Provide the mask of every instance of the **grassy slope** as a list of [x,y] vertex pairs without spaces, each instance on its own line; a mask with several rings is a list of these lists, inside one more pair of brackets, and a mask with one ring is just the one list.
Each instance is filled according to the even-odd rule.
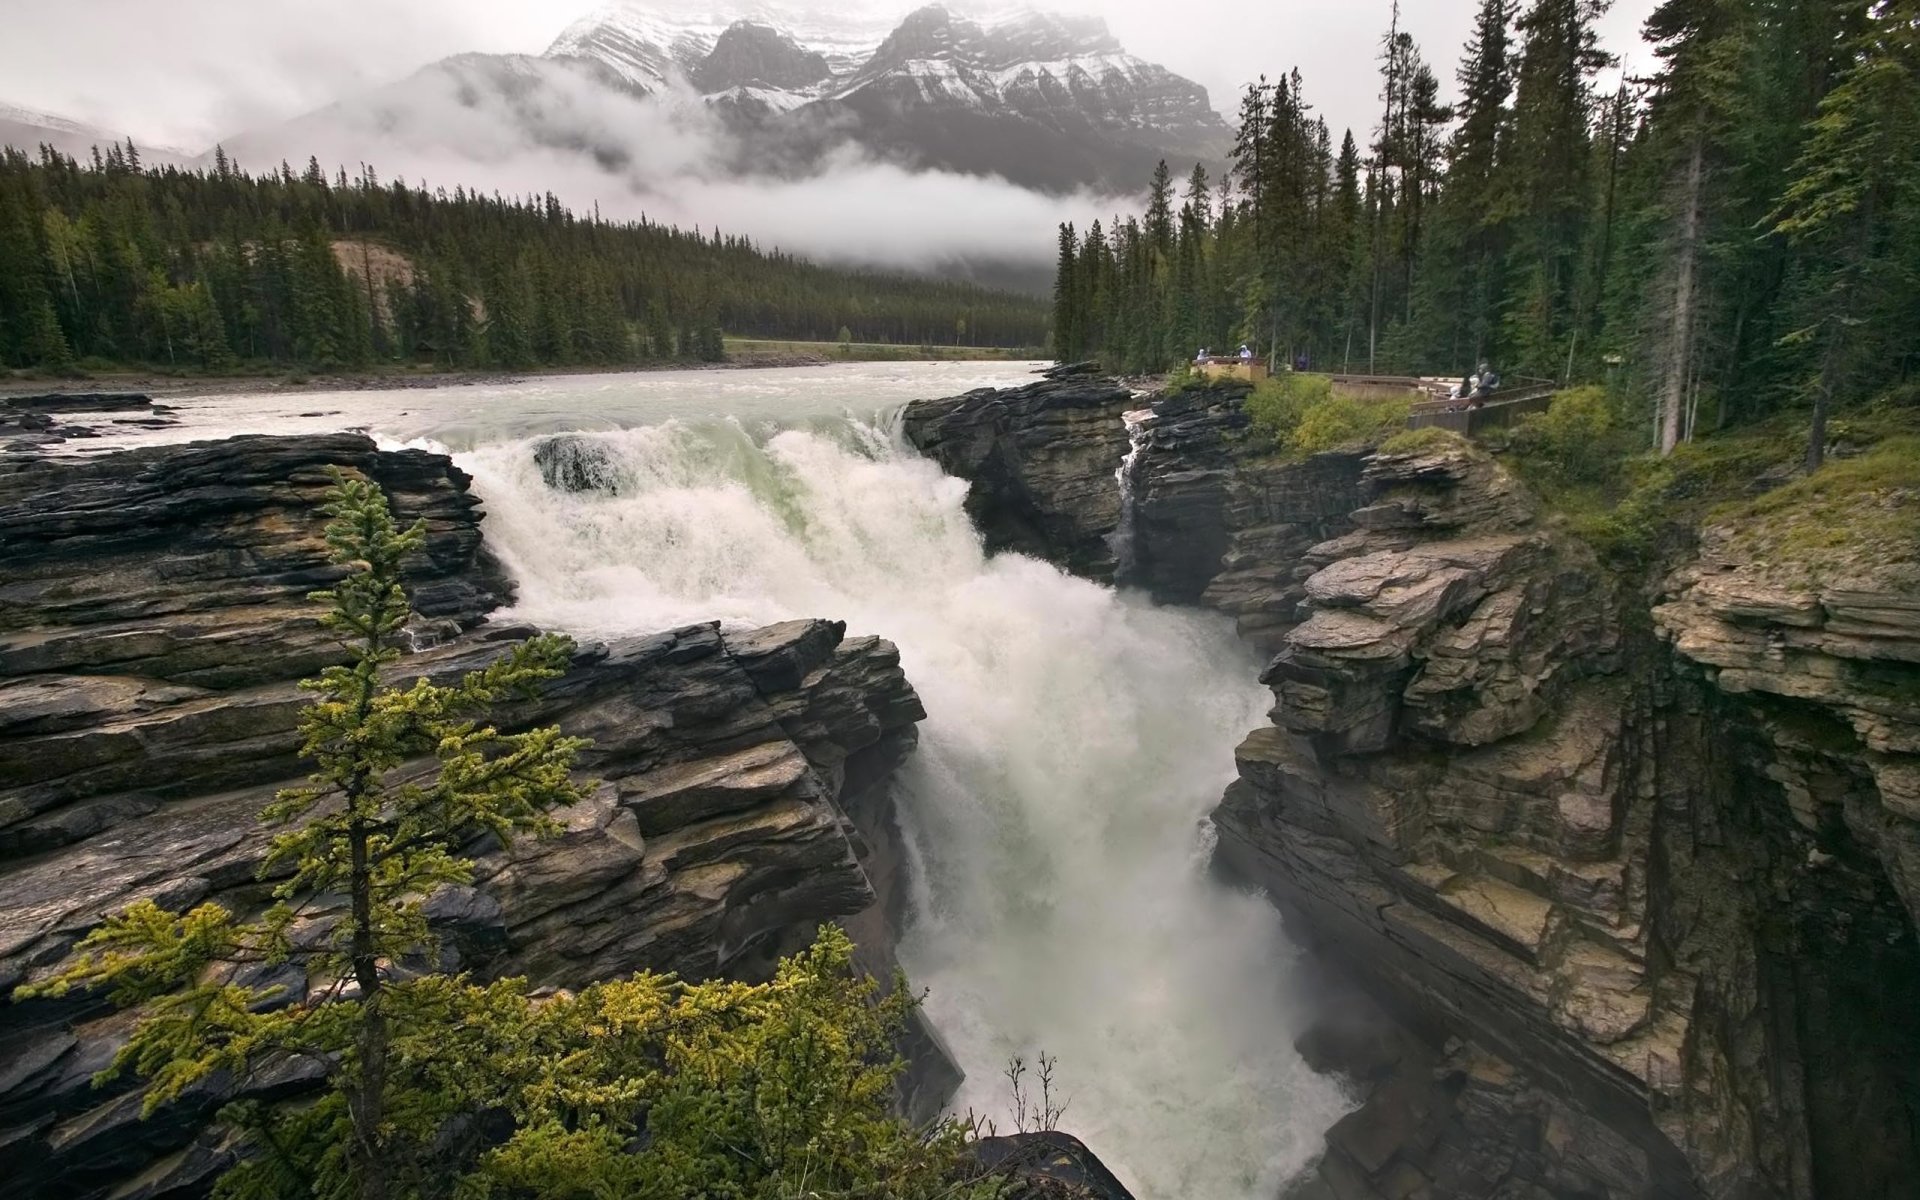
[[1526,422],[1509,438],[1489,444],[1496,453],[1542,495],[1548,506],[1619,568],[1636,573],[1660,567],[1678,539],[1687,541],[1708,524],[1733,530],[1733,547],[1757,560],[1788,558],[1815,573],[1868,555],[1892,562],[1920,559],[1920,407],[1881,401],[1840,413],[1830,424],[1830,450],[1825,466],[1811,476],[1801,473],[1807,435],[1805,414],[1788,412],[1772,420],[1683,444],[1669,457],[1629,451],[1623,436],[1579,473],[1569,475],[1552,446],[1528,437]]

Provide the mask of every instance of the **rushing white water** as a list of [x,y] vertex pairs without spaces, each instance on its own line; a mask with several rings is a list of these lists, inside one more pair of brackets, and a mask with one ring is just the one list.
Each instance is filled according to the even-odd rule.
[[1137,488],[1136,476],[1147,439],[1148,422],[1153,415],[1151,407],[1123,413],[1123,421],[1129,437],[1129,448],[1115,471],[1115,480],[1120,500],[1121,516],[1117,527],[1109,539],[1116,567],[1115,578],[1125,583],[1133,566],[1136,519],[1135,503]]
[[902,961],[969,1077],[958,1103],[1011,1129],[1003,1067],[1010,1054],[1057,1056],[1059,1088],[1070,1097],[1062,1127],[1083,1137],[1146,1200],[1267,1198],[1313,1155],[1346,1102],[1333,1082],[1309,1072],[1290,1045],[1297,1030],[1286,978],[1292,955],[1271,907],[1207,879],[1204,816],[1229,778],[1236,738],[1261,720],[1266,698],[1228,626],[1208,616],[1155,609],[1022,556],[986,557],[960,506],[966,487],[872,427],[843,418],[775,432],[726,420],[683,421],[588,435],[603,451],[618,492],[567,493],[547,487],[532,456],[536,438],[485,445],[461,456],[488,504],[488,537],[520,581],[519,615],[583,634],[618,634],[708,618],[755,624],[795,616],[828,616],[894,640],[930,715],[903,778],[902,814],[916,862],[917,896]]
[[[930,714],[902,779],[902,815],[916,860],[917,897],[901,957],[969,1078],[957,1104],[1011,1127],[1002,1068],[1010,1054],[1057,1056],[1064,1120],[1146,1200],[1271,1200],[1283,1179],[1308,1161],[1347,1104],[1333,1082],[1309,1073],[1290,1046],[1298,1029],[1287,979],[1293,954],[1269,905],[1208,880],[1205,816],[1228,780],[1237,737],[1261,721],[1267,698],[1226,623],[1208,616],[1155,608],[1019,556],[986,557],[962,509],[966,486],[843,411],[1025,379],[1021,364],[857,364],[783,371],[574,376],[410,392],[241,395],[178,400],[179,427],[117,429],[75,452],[234,433],[370,428],[388,440],[419,440],[455,450],[487,503],[487,537],[520,581],[519,615],[587,637],[635,633],[711,618],[752,625],[797,616],[826,616],[895,641]],[[532,458],[539,434],[592,429],[619,494],[558,492],[546,486]]]

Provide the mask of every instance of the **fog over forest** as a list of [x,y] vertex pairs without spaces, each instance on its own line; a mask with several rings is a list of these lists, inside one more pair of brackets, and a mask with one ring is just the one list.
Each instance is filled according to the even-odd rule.
[[[579,12],[518,0],[346,0],[323,8],[201,0],[159,6],[128,0],[57,6],[5,0],[0,18],[12,44],[36,52],[12,56],[0,103],[71,119],[203,162],[221,142],[250,170],[316,157],[328,171],[370,164],[384,177],[516,194],[552,192],[579,210],[745,233],[760,241],[826,259],[921,269],[952,269],[967,263],[1048,264],[1054,225],[1094,212],[1135,209],[1134,184],[1042,192],[978,172],[910,169],[849,144],[808,163],[805,171],[742,177],[731,167],[755,155],[691,93],[638,97],[597,87],[537,59],[549,90],[537,132],[498,93],[475,94],[444,77],[413,72],[450,56],[472,53],[538,55]],[[1378,118],[1374,58],[1392,6],[1313,0],[1255,7],[1204,0],[1173,13],[1149,0],[1061,0],[1027,7],[1099,16],[1125,50],[1206,87],[1212,109],[1230,116],[1246,83],[1300,67],[1331,126],[1363,134]],[[1471,0],[1421,0],[1398,15],[1432,62],[1449,64],[1470,30]],[[900,20],[912,3],[742,5],[741,10],[880,30]],[[1638,27],[1653,0],[1623,0],[1600,23],[1602,39],[1634,69]],[[689,0],[652,0],[627,6],[676,20],[713,10]],[[949,8],[989,20],[1010,10],[963,1]]]

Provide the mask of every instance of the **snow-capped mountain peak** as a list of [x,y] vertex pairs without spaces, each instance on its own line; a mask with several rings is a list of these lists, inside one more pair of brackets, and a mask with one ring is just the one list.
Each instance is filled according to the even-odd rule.
[[1007,132],[1033,140],[1018,127],[1037,126],[1056,136],[1154,141],[1178,156],[1213,157],[1223,146],[1227,131],[1199,86],[1128,52],[1098,17],[1065,16],[1026,8],[973,17],[936,2],[898,16],[853,1],[828,11],[780,0],[726,0],[695,6],[694,0],[625,0],[574,23],[549,48],[549,57],[591,60],[616,73],[634,91],[653,92],[686,83],[736,122],[762,122],[775,116],[814,112],[882,127],[918,122],[919,130],[894,129],[877,140],[895,147],[912,147],[929,136],[985,138],[985,131],[954,132],[956,120],[1012,122]]
[[568,26],[542,56],[460,54],[311,114],[228,139],[228,150],[255,162],[322,151],[322,161],[352,163],[374,144],[407,147],[400,157],[460,155],[501,161],[531,146],[543,154],[579,154],[645,188],[675,169],[741,177],[803,177],[858,157],[904,168],[992,176],[1049,192],[1136,189],[1162,158],[1176,165],[1222,162],[1231,137],[1201,87],[1129,52],[1098,18],[1066,17],[1027,9],[980,15],[937,4],[902,13],[901,0],[837,0],[829,9],[816,0],[620,0]]
[[568,25],[545,52],[551,57],[583,57],[604,61],[640,90],[655,90],[667,84],[676,70],[685,77],[711,54],[729,28],[742,23],[777,32],[805,50],[822,55],[833,75],[849,75],[863,63],[895,23],[894,11],[853,2],[836,4],[832,11],[775,0],[618,0]]
[[693,83],[704,93],[717,93],[735,88],[748,87],[799,92],[824,83],[834,72],[823,53],[801,46],[795,39],[776,27],[750,20],[739,20],[725,29],[700,63],[690,72]]

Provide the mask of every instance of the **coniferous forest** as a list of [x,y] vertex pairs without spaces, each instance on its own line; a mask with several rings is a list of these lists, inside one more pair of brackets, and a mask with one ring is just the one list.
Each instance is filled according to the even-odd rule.
[[0,153],[0,365],[61,371],[77,364],[220,370],[260,364],[332,370],[411,362],[463,368],[612,364],[723,357],[722,334],[801,340],[1016,347],[1045,345],[1049,318],[1044,301],[956,282],[824,267],[732,236],[574,214],[553,197],[513,198],[381,182],[374,171],[329,177],[318,164],[248,175],[220,154],[209,171],[144,167],[131,143],[80,162],[43,148],[37,159],[15,151]]
[[1228,176],[1216,182],[1197,166],[1183,185],[1161,164],[1143,217],[1061,227],[1055,303],[1055,347],[1063,359],[1096,356],[1125,371],[1166,370],[1203,348],[1253,343],[1275,362],[1329,371],[1462,375],[1486,360],[1508,377],[1605,381],[1638,400],[1662,447],[1781,409],[1870,396],[1914,378],[1920,363],[1920,0],[1664,0],[1645,26],[1654,60],[1630,63],[1618,88],[1596,82],[1616,61],[1593,32],[1607,0],[1484,0],[1455,75],[1459,103],[1442,104],[1438,74],[1393,13],[1379,55],[1381,117],[1369,132],[1336,134],[1314,111],[1300,71],[1246,89]]

